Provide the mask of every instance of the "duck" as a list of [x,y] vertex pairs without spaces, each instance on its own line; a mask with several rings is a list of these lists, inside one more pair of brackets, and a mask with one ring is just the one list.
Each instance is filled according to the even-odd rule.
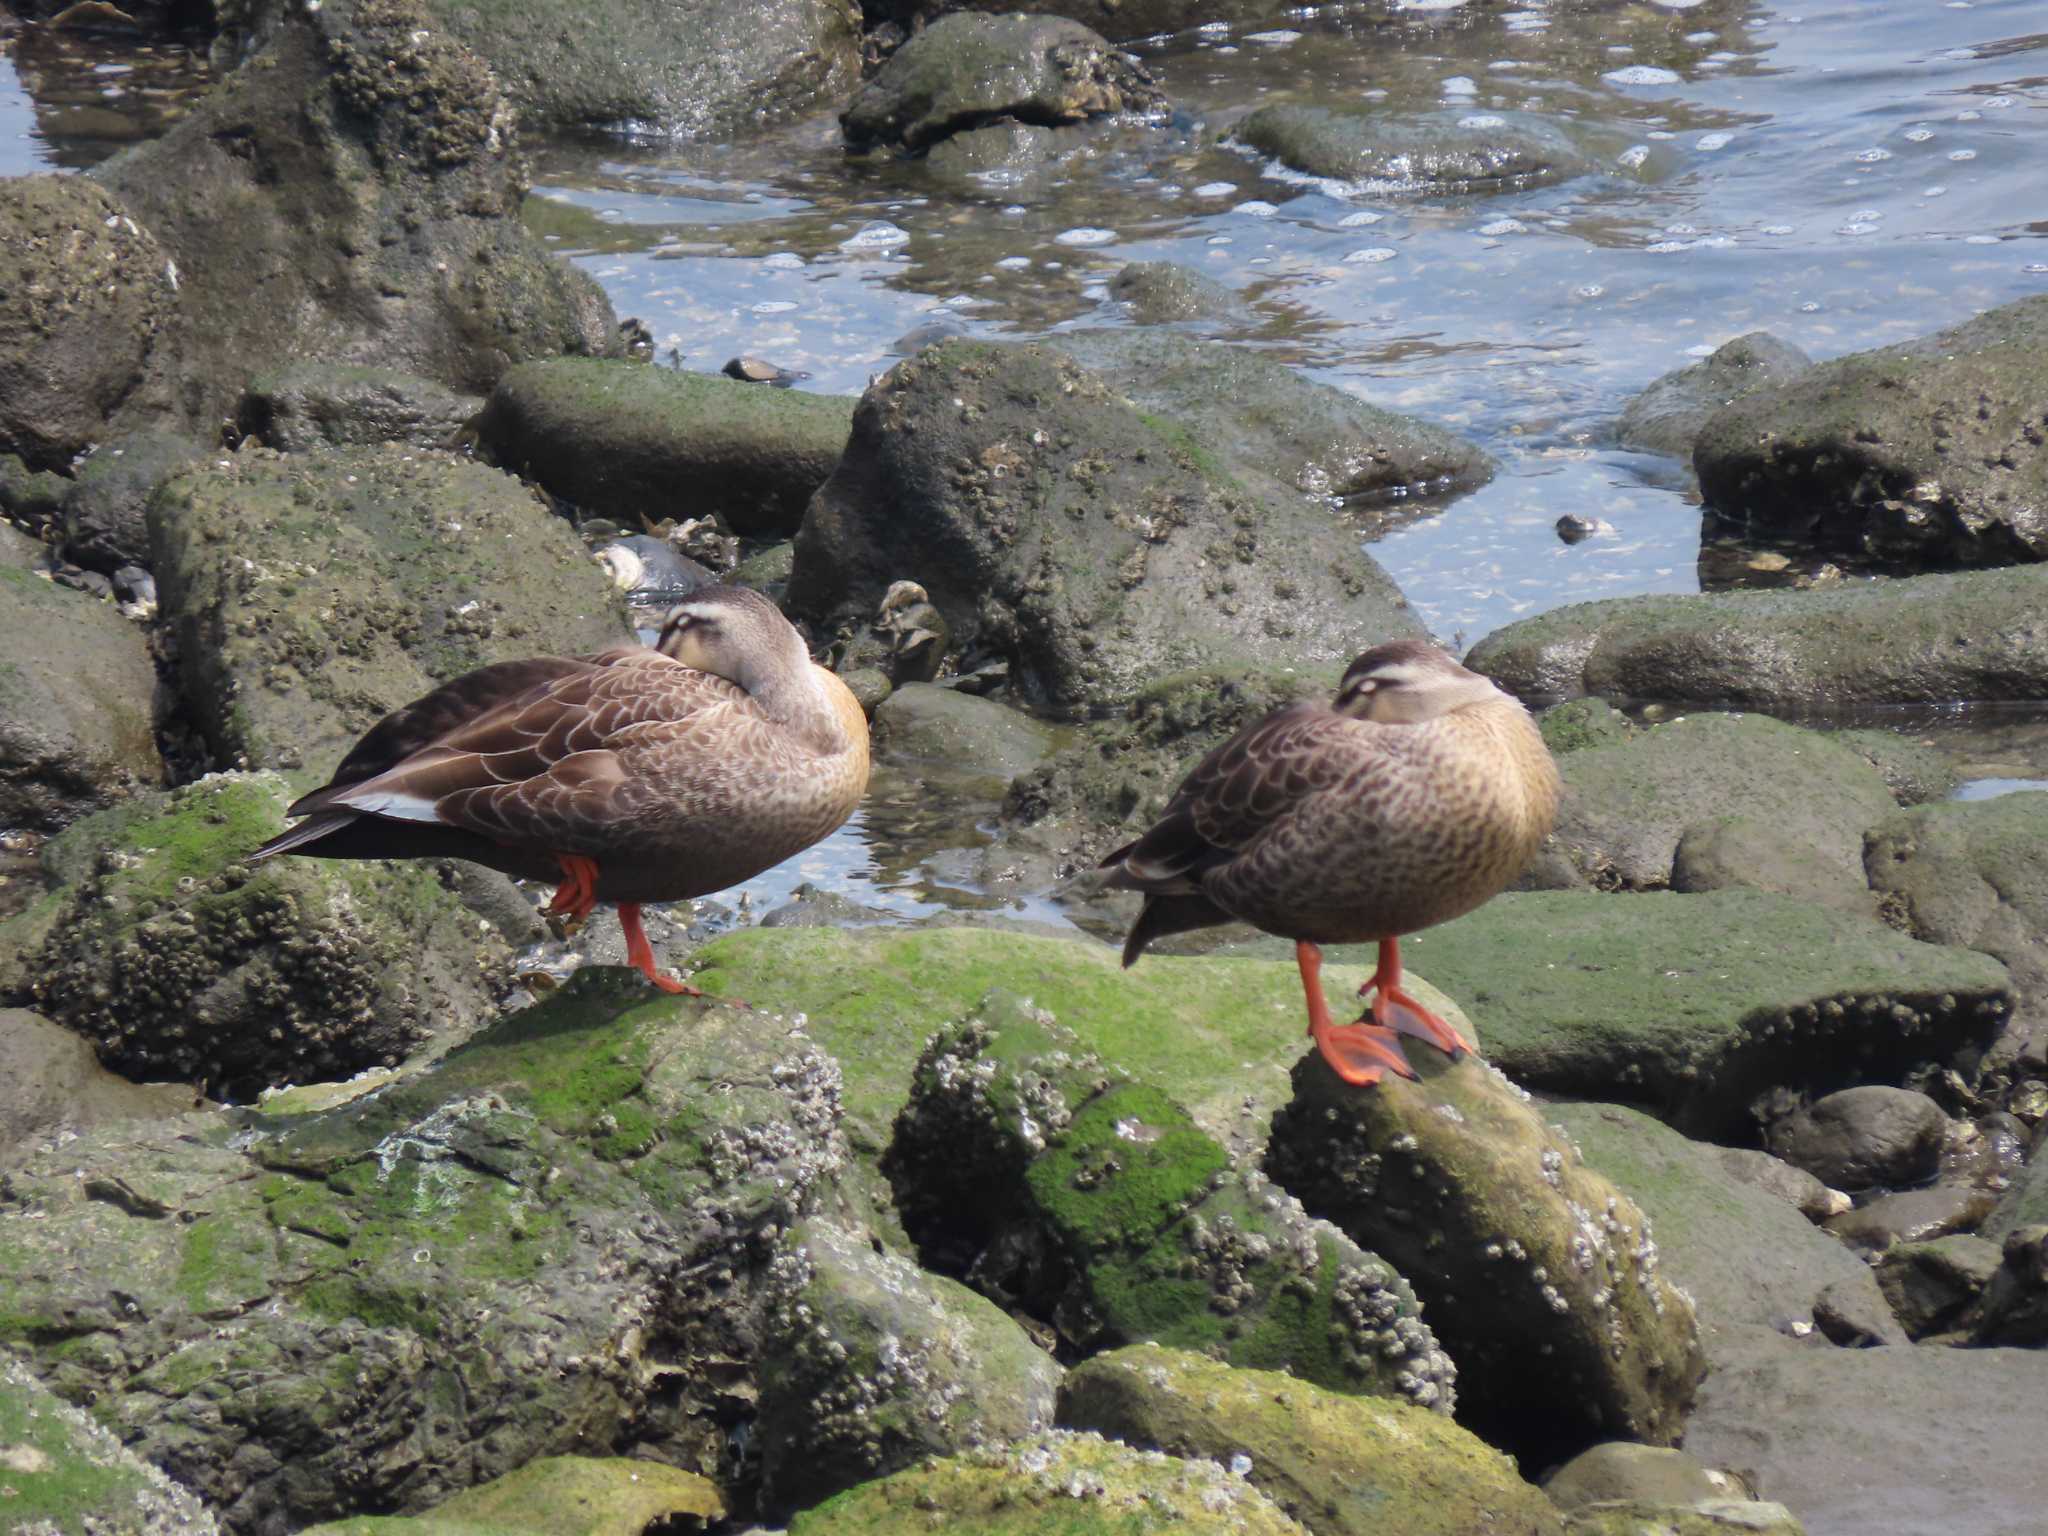
[[[1236,921],[1294,940],[1312,1038],[1324,1061],[1346,1084],[1371,1087],[1388,1071],[1412,1080],[1416,1074],[1399,1042],[1402,1035],[1427,1041],[1454,1057],[1475,1049],[1460,1032],[1404,990],[1399,939],[1474,910],[1516,878],[1553,827],[1561,789],[1557,769],[1532,719],[1520,702],[1425,639],[1406,639],[1365,651],[1346,669],[1332,702],[1307,700],[1273,711],[1210,752],[1178,787],[1155,825],[1102,860],[1102,886],[1141,892],[1145,898],[1122,951],[1127,969],[1161,937]],[[1370,1003],[1353,1024],[1335,1024],[1320,982],[1323,945],[1377,943],[1377,968],[1359,991]]]
[[286,854],[336,859],[461,858],[519,878],[558,882],[544,913],[580,922],[601,902],[617,906],[630,963],[664,992],[703,995],[657,967],[642,922],[641,906],[705,895],[745,881],[828,836],[849,818],[866,790],[869,773],[869,736],[862,708],[836,675],[813,662],[803,637],[768,599],[744,587],[710,585],[685,594],[667,613],[654,645],[628,645],[581,657],[547,656],[497,663],[456,678],[380,720],[344,757],[328,783],[293,802],[286,814],[303,819],[246,856],[251,863]]

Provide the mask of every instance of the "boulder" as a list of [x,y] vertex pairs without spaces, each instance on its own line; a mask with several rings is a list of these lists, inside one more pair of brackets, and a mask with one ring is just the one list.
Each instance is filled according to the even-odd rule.
[[706,1478],[643,1458],[568,1456],[547,1456],[453,1497],[417,1517],[362,1516],[308,1527],[300,1536],[501,1536],[642,1536],[642,1532],[722,1520],[727,1509],[715,1485]]
[[1909,1343],[1908,1335],[1882,1291],[1873,1291],[1866,1276],[1830,1282],[1815,1295],[1812,1308],[1814,1326],[1830,1343],[1847,1348],[1868,1348]]
[[1374,192],[1442,196],[1497,192],[1560,181],[1593,170],[1597,161],[1560,123],[1525,112],[1475,114],[1465,111],[1391,113],[1372,106],[1334,106],[1283,103],[1257,108],[1232,129],[1233,141],[1307,175],[1369,185]]
[[1973,1339],[1983,1345],[2048,1346],[2048,1226],[2034,1225],[2007,1232],[2001,1250],[2001,1264],[1989,1279],[1973,1322]]
[[2034,296],[1994,309],[1935,335],[1831,360],[1782,383],[1752,392],[1717,412],[1701,431],[1694,459],[1704,501],[1714,519],[1753,533],[1800,543],[1868,565],[1909,572],[2048,559],[2048,436],[2044,436],[2040,402],[2048,386],[2048,296]]
[[196,1096],[189,1084],[138,1085],[103,1068],[85,1038],[31,1011],[0,1007],[0,1079],[11,1085],[7,1099],[0,1107],[0,1164],[8,1163],[33,1142],[81,1133],[106,1123],[167,1118],[195,1107]]
[[602,650],[630,638],[617,596],[570,529],[509,476],[459,458],[384,445],[285,456],[257,447],[223,457],[167,485],[150,506],[152,549],[164,611],[177,644],[179,689],[216,765],[303,770],[313,784],[382,716],[463,672],[498,660]]
[[0,454],[18,455],[29,469],[62,469],[72,457],[105,435],[107,420],[134,395],[154,360],[179,287],[164,248],[107,190],[84,177],[47,175],[0,178],[0,293],[8,297],[0,309]]
[[1028,698],[1075,712],[1119,707],[1160,674],[1202,665],[1292,666],[1333,677],[1363,648],[1416,630],[1403,599],[1339,521],[1317,506],[1264,500],[1230,478],[1185,430],[1134,411],[1102,380],[1048,347],[948,340],[926,349],[872,385],[857,408],[847,453],[806,510],[786,598],[796,613],[829,626],[867,622],[889,584],[907,578],[923,585],[963,652],[1006,660],[1013,685]]
[[1948,1236],[1976,1231],[1994,1212],[1998,1196],[1987,1190],[1965,1183],[1938,1182],[1928,1186],[1880,1194],[1824,1223],[1828,1231],[1874,1262],[1896,1244],[1929,1242]]
[[436,381],[391,368],[318,361],[296,361],[255,376],[243,394],[237,412],[238,431],[283,452],[304,452],[320,447],[395,442],[421,447],[449,447],[484,404],[477,396],[452,389]]
[[[1052,128],[1005,119],[985,126],[956,132],[932,145],[923,162],[928,176],[961,196],[986,198],[997,194],[1010,203],[1040,199],[1051,194],[1060,183],[1054,173],[1065,151],[1086,153]],[[895,349],[907,355],[918,347]]]
[[18,456],[10,453],[0,453],[0,512],[24,529],[40,535],[57,529],[61,519],[62,504],[73,483],[67,476],[50,471],[35,469]]
[[926,683],[912,683],[897,687],[875,711],[874,733],[878,750],[895,759],[916,761],[957,774],[1008,781],[1030,770],[1046,758],[1052,742],[1052,729],[1033,717],[990,700]]
[[161,781],[164,771],[153,732],[157,678],[142,632],[109,603],[54,585],[36,570],[41,548],[9,527],[0,524],[0,630],[7,638],[4,658],[0,658],[0,825],[54,828]]
[[1729,1491],[1724,1473],[1719,1479],[1695,1458],[1682,1450],[1611,1440],[1588,1448],[1548,1475],[1543,1482],[1544,1493],[1562,1510],[1574,1511],[1587,1506],[1622,1501],[1684,1506],[1724,1498]]
[[194,438],[172,432],[140,431],[108,443],[81,463],[61,509],[62,544],[66,558],[91,569],[109,573],[128,565],[146,565],[151,561],[146,506],[159,487],[206,456],[206,447]]
[[1692,1303],[1663,1276],[1649,1220],[1615,1185],[1583,1163],[1567,1139],[1548,1129],[1525,1095],[1479,1059],[1419,1049],[1411,1053],[1419,1079],[1388,1078],[1366,1092],[1341,1083],[1317,1054],[1306,1057],[1293,1070],[1294,1098],[1275,1114],[1264,1168],[1312,1214],[1325,1218],[1408,1276],[1459,1371],[1465,1424],[1528,1465],[1562,1459],[1606,1438],[1674,1444],[1706,1365]]
[[1834,740],[1864,757],[1876,768],[1900,805],[1907,806],[1947,799],[1961,778],[1957,760],[1930,740],[1883,729],[1853,729],[1834,732]]
[[831,473],[846,445],[854,404],[850,399],[750,385],[718,375],[689,373],[632,362],[589,358],[561,358],[514,367],[500,380],[477,427],[482,443],[497,463],[534,479],[583,513],[612,517],[630,525],[676,518],[718,516],[743,537],[793,534],[812,495]]
[[1795,715],[1841,706],[2039,698],[2048,692],[2048,629],[2038,617],[2048,606],[2048,565],[1844,584],[1817,591],[1778,590],[1612,599],[1569,606],[1507,626],[1479,642],[1466,662],[1524,698],[1578,692]]
[[1076,123],[1096,116],[1151,109],[1162,97],[1145,69],[1080,23],[1044,14],[992,16],[965,11],[939,18],[903,44],[861,88],[839,118],[848,146],[857,152],[880,144],[919,151],[953,134],[1006,118],[1047,128]]
[[1936,1175],[1951,1122],[1940,1106],[1923,1093],[1873,1083],[1828,1094],[1770,1126],[1766,1139],[1775,1154],[1832,1186],[1852,1193],[1878,1185],[1921,1184]]
[[1510,1460],[1449,1419],[1403,1403],[1335,1394],[1276,1372],[1231,1368],[1199,1354],[1147,1345],[1096,1356],[1071,1372],[1060,1390],[1060,1422],[1067,1428],[1095,1431],[1127,1445],[1228,1466],[1317,1536],[1362,1536],[1397,1531],[1407,1536],[1457,1536],[1482,1531],[1551,1536],[1564,1530],[1561,1519],[1539,1492],[1523,1481]]
[[1844,1193],[1829,1188],[1813,1175],[1763,1151],[1751,1148],[1720,1148],[1718,1159],[1721,1168],[1728,1176],[1767,1192],[1791,1204],[1811,1221],[1819,1222],[1848,1209],[1850,1202]]
[[1874,1267],[1879,1285],[1906,1333],[1915,1339],[1949,1331],[1961,1322],[2000,1270],[2002,1259],[2000,1245],[1974,1236],[1954,1235],[1919,1243],[1904,1243],[1887,1250]]
[[1709,417],[1720,408],[1756,390],[1797,376],[1813,365],[1804,351],[1760,330],[1734,338],[1703,359],[1662,375],[1629,401],[1616,424],[1615,435],[1619,444],[1691,461],[1694,444]]
[[1239,322],[1249,319],[1249,309],[1229,287],[1186,265],[1164,261],[1129,262],[1109,279],[1109,295],[1124,307],[1133,324],[1148,326],[1190,321]]

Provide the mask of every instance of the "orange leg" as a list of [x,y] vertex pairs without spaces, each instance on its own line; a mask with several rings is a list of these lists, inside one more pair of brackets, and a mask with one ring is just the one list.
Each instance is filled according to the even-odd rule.
[[563,869],[563,878],[548,904],[542,909],[543,915],[566,917],[576,922],[586,919],[595,906],[599,872],[596,861],[586,856],[558,853],[557,858]]
[[676,977],[656,968],[653,952],[642,925],[640,904],[620,902],[618,910],[627,946],[627,961],[642,972],[657,987],[665,992],[693,997],[703,997],[705,993],[688,985]]
[[1391,937],[1380,941],[1376,973],[1358,990],[1361,998],[1372,997],[1368,1012],[1376,1024],[1398,1033],[1426,1040],[1455,1058],[1460,1052],[1477,1054],[1476,1048],[1450,1024],[1426,1008],[1402,988],[1402,971],[1397,938]]
[[1378,1084],[1385,1069],[1399,1076],[1412,1079],[1417,1076],[1400,1047],[1394,1030],[1361,1021],[1340,1027],[1333,1022],[1322,989],[1320,977],[1322,958],[1319,948],[1308,940],[1297,941],[1297,960],[1304,986],[1310,1022],[1309,1032],[1324,1060],[1341,1080],[1359,1087]]

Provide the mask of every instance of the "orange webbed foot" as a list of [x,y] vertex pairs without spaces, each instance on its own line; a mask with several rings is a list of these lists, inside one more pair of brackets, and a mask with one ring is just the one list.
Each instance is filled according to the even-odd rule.
[[596,893],[600,877],[597,862],[587,856],[558,853],[557,858],[563,870],[563,878],[547,905],[541,909],[544,916],[565,918],[575,924],[587,918],[596,905]]
[[1414,1079],[1417,1075],[1399,1046],[1397,1035],[1390,1029],[1361,1022],[1340,1026],[1332,1020],[1320,982],[1321,952],[1314,943],[1297,941],[1297,962],[1301,973],[1309,1017],[1309,1033],[1326,1063],[1343,1082],[1362,1087],[1376,1085],[1388,1069],[1401,1077]]
[[702,997],[707,995],[672,974],[657,969],[651,945],[642,926],[640,905],[636,903],[621,903],[618,909],[626,942],[628,962],[643,973],[653,985],[666,993],[691,997]]
[[1359,988],[1359,997],[1371,999],[1367,1012],[1358,1021],[1362,1025],[1368,1016],[1379,1028],[1425,1040],[1455,1058],[1459,1053],[1478,1054],[1475,1046],[1464,1038],[1460,1032],[1405,991],[1401,985],[1403,973],[1396,939],[1382,940],[1376,972]]

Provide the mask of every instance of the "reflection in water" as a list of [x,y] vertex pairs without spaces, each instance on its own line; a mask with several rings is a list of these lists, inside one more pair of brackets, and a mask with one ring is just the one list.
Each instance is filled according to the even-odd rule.
[[11,52],[0,54],[0,176],[52,170],[89,168],[129,145],[158,137],[184,113],[211,81],[204,44],[63,31],[45,26],[26,28],[15,38]]

